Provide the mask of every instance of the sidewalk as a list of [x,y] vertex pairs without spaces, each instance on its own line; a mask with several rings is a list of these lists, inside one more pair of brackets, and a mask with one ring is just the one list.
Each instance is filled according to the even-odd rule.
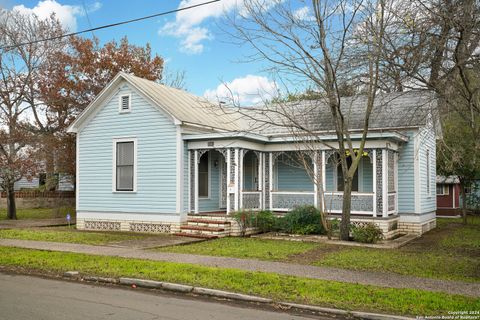
[[0,246],[78,253],[106,256],[111,256],[159,261],[166,261],[180,263],[187,263],[213,267],[239,269],[247,271],[255,271],[276,273],[284,275],[361,284],[397,288],[408,288],[440,292],[476,297],[480,297],[480,283],[470,283],[458,281],[441,280],[399,275],[394,274],[368,271],[359,271],[276,262],[221,257],[205,256],[186,254],[155,252],[131,248],[123,248],[104,246],[99,246],[65,243],[45,242],[24,240],[0,239]]
[[[50,219],[37,219],[15,220],[0,220],[0,229],[24,228],[48,227],[57,226],[64,226],[68,224],[65,218],[54,218]],[[75,224],[75,219],[73,219],[70,224],[73,225]]]

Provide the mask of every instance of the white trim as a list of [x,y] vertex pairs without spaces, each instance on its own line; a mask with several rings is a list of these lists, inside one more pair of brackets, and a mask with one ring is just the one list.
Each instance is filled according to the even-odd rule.
[[373,165],[372,169],[373,173],[373,188],[374,200],[373,213],[373,217],[377,217],[377,185],[376,172],[377,168],[376,159],[376,149],[375,149],[372,151],[373,155]]
[[227,205],[226,211],[228,215],[230,212],[230,191],[231,175],[231,171],[230,173],[231,167],[230,159],[231,157],[231,150],[229,147],[227,150],[227,157],[226,161],[227,169],[227,190],[226,207]]
[[75,179],[76,179],[75,183],[76,201],[76,210],[78,213],[78,211],[80,207],[80,151],[79,153],[80,145],[80,134],[77,134],[76,137],[76,174]]
[[434,211],[432,212],[421,214],[401,214],[399,215],[400,219],[400,222],[415,222],[419,223],[431,220],[436,218],[436,212]]
[[194,153],[194,163],[195,167],[194,172],[194,213],[198,213],[199,212],[198,195],[199,188],[198,185],[198,150],[195,150]]
[[318,158],[318,153],[316,152],[314,153],[313,162],[314,176],[312,180],[313,180],[314,188],[314,205],[317,209],[318,208],[317,203],[318,205],[318,180],[317,182],[318,176],[318,164],[317,166]]
[[[326,169],[325,156],[325,152],[326,151],[322,150],[322,185],[323,193],[327,192],[326,191]],[[323,204],[322,210],[324,211],[326,210],[326,206],[324,196],[322,200],[322,206]]]
[[394,170],[395,188],[396,195],[395,202],[395,210],[398,215],[399,198],[398,181],[398,158],[399,154],[398,153],[394,153]]
[[239,208],[243,208],[243,191],[244,169],[243,171],[244,160],[243,158],[245,154],[244,153],[244,149],[240,149],[239,152],[239,164],[238,168],[239,174],[238,178],[239,190],[239,198],[238,202],[239,204]]
[[273,206],[272,192],[273,186],[273,180],[272,182],[273,176],[273,166],[272,159],[273,161],[273,156],[271,152],[269,152],[269,191],[269,210],[273,210],[272,206]]
[[[112,140],[112,154],[113,152],[112,161],[112,193],[137,193],[137,167],[138,163],[137,150],[137,145],[138,145],[136,137],[114,137]],[[117,144],[123,142],[133,142],[134,146],[134,155],[133,178],[133,190],[129,191],[125,191],[117,190],[116,179],[116,164]]]
[[237,211],[239,210],[239,157],[240,151],[239,153],[239,148],[235,148],[234,151],[234,157],[235,173],[234,190],[235,188],[234,203],[234,210]]
[[[127,94],[125,94],[119,95],[119,103],[118,101],[119,107],[118,105],[118,110],[120,114],[130,113],[131,111],[131,94],[129,93]],[[128,97],[128,109],[123,109],[123,99],[124,97]]]
[[110,220],[114,221],[137,222],[160,222],[177,223],[181,222],[181,215],[174,213],[158,213],[130,212],[111,212],[89,211],[79,210],[81,211],[77,211],[77,222],[79,219],[90,220],[97,220],[106,221]]
[[388,163],[388,156],[387,149],[382,149],[382,199],[383,203],[382,208],[382,216],[387,218],[388,214],[388,167],[387,169]]
[[191,159],[194,152],[195,151],[189,150],[187,151],[188,157],[188,166],[187,164],[188,170],[188,213],[190,213],[193,211],[192,204],[192,193],[191,178],[192,176]]
[[183,179],[184,169],[183,152],[184,142],[182,138],[182,131],[181,126],[176,126],[176,149],[177,147],[176,154],[176,180],[177,178],[176,185],[176,211],[181,214],[184,210],[183,205],[183,189],[184,183]]
[[455,184],[452,184],[452,188],[453,204],[453,208],[456,208],[455,197]]

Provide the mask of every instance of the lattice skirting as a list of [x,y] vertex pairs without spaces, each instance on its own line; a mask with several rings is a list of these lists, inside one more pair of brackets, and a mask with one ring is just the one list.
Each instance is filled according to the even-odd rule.
[[107,220],[85,219],[77,219],[76,225],[77,229],[82,230],[109,231],[123,231],[128,232],[151,233],[174,233],[179,231],[179,223],[156,222],[144,221],[127,221]]

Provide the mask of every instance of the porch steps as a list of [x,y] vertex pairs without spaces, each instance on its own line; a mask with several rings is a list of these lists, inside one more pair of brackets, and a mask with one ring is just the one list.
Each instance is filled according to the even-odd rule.
[[212,239],[216,238],[229,236],[231,231],[231,221],[226,220],[223,215],[216,218],[212,216],[208,216],[201,214],[203,215],[188,216],[186,223],[180,226],[180,232],[175,234],[181,236],[195,237],[205,239]]

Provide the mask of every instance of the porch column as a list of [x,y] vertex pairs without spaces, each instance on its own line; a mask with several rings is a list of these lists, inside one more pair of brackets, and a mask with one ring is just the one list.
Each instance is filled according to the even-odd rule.
[[231,150],[229,147],[227,150],[226,162],[227,170],[227,178],[226,176],[227,182],[227,186],[226,205],[226,211],[228,215],[231,211],[230,187],[231,183]]
[[388,217],[388,164],[388,158],[387,151],[386,149],[382,149],[382,158],[383,162],[382,167],[382,198],[383,204],[382,209],[383,207],[382,216],[384,217]]
[[234,152],[234,176],[233,183],[235,192],[234,193],[234,210],[237,211],[239,210],[239,184],[240,180],[239,175],[240,169],[239,171],[240,157],[240,149],[235,147]]
[[322,192],[323,192],[321,196],[322,196],[322,210],[325,211],[326,209],[325,199],[326,185],[326,159],[325,150],[322,150],[321,155],[321,161],[322,169],[321,167],[322,173]]
[[194,164],[192,167],[194,171],[194,195],[194,213],[198,213],[198,188],[199,190],[198,181],[198,150],[195,150],[194,153]]
[[317,209],[318,207],[318,184],[320,183],[319,180],[318,171],[319,173],[318,166],[318,152],[315,151],[313,157],[312,162],[313,160],[313,167],[314,171],[313,176],[314,176],[313,180],[314,184],[314,205]]
[[263,173],[264,171],[263,180],[263,199],[262,197],[263,205],[263,209],[270,209],[270,192],[269,194],[270,182],[269,158],[268,154],[269,156],[270,153],[263,152]]
[[273,157],[272,152],[269,152],[269,191],[268,190],[269,196],[269,208],[271,211],[273,207],[272,194],[271,194],[273,187],[273,165],[272,160],[273,162]]
[[386,182],[384,178],[385,174],[384,157],[385,159],[384,153],[382,149],[375,149],[375,170],[374,174],[375,178],[375,198],[376,216],[380,215],[384,216],[384,209],[386,209],[384,203],[384,190]]
[[239,156],[238,175],[238,198],[239,196],[238,202],[239,204],[237,210],[241,208],[243,208],[243,166],[245,150],[243,149],[239,149]]
[[264,159],[263,158],[263,152],[259,152],[257,153],[258,161],[258,168],[257,173],[258,171],[257,179],[258,187],[258,191],[260,191],[260,209],[264,210],[263,201],[264,196],[263,185],[263,167],[264,169],[263,163]]

